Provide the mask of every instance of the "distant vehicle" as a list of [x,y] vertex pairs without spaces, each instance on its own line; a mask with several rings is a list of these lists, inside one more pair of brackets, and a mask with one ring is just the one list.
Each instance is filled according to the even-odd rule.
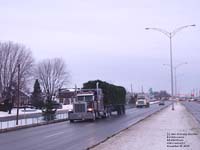
[[186,99],[182,97],[178,99],[180,100],[178,101],[185,101]]
[[192,98],[187,101],[191,102],[195,100],[194,99]]
[[84,84],[83,89],[76,91],[76,100],[73,104],[73,108],[72,110],[68,112],[68,118],[70,122],[74,122],[74,120],[95,120],[98,118],[105,118],[111,115],[111,112],[116,111],[118,115],[124,114],[125,112],[125,100],[126,92],[124,88],[119,86],[112,85],[108,83],[98,80],[96,81],[90,81]]
[[136,107],[139,108],[140,107],[144,107],[148,108],[150,106],[149,101],[145,96],[138,96],[136,103]]
[[160,100],[159,103],[159,105],[165,105],[165,102],[162,100]]

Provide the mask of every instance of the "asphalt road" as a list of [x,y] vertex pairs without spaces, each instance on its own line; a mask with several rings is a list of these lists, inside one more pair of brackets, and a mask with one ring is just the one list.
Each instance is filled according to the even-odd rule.
[[200,124],[200,102],[182,102],[182,103],[186,108],[199,122]]
[[42,126],[32,128],[9,132],[0,134],[0,150],[83,150],[101,141],[119,131],[126,128],[140,120],[157,111],[164,107],[170,105],[169,101],[165,106],[160,106],[156,104],[151,105],[150,108],[135,108],[126,110],[126,115],[120,116],[114,115],[110,118],[104,119],[100,119],[94,122],[78,122],[74,123],[64,122],[53,124]]

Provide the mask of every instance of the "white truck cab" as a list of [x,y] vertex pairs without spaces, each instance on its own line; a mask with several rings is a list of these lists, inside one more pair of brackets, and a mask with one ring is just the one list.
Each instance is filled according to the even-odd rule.
[[138,96],[136,103],[136,106],[137,108],[142,107],[146,107],[146,108],[150,106],[149,103],[148,97],[147,99],[145,96]]

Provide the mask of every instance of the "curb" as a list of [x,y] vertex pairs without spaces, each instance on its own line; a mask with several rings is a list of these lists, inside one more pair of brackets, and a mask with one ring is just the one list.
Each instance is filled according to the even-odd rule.
[[123,132],[133,126],[137,124],[150,117],[153,115],[155,115],[155,114],[160,112],[162,110],[167,108],[171,106],[171,104],[168,105],[164,107],[163,107],[157,111],[149,115],[148,115],[145,117],[137,121],[131,125],[127,127],[126,128],[119,131],[108,137],[107,137],[103,140],[85,149],[88,150],[89,150],[105,142],[109,139],[117,135],[117,134],[121,134],[119,133]]

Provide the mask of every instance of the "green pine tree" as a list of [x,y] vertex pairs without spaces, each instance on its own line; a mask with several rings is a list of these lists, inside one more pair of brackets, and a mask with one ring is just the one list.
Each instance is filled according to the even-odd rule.
[[31,104],[38,109],[42,109],[44,105],[42,94],[42,93],[38,79],[35,80],[34,89],[32,93],[31,100]]

